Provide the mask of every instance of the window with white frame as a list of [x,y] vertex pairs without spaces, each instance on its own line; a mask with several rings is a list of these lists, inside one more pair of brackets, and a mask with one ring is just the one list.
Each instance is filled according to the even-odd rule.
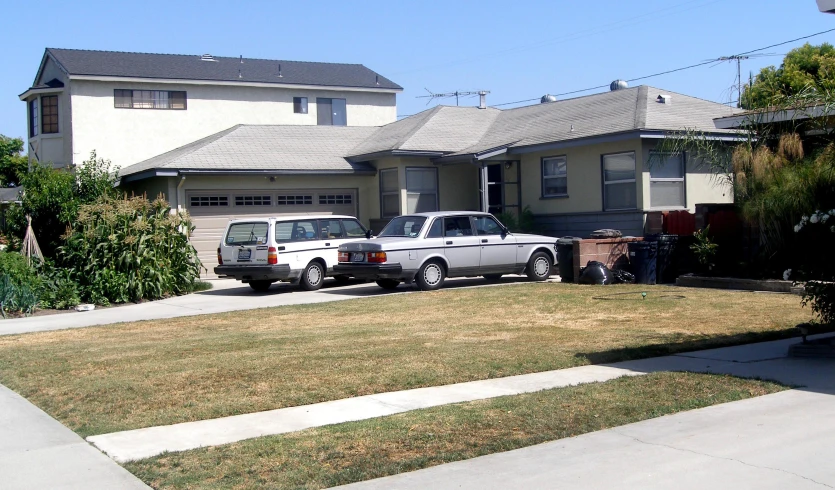
[[567,195],[567,158],[564,156],[548,157],[542,159],[542,197],[558,197]]
[[407,213],[417,213],[438,211],[437,168],[429,167],[427,168],[406,168],[407,205]]
[[380,189],[381,217],[394,217],[400,215],[400,194],[399,187],[398,168],[380,170]]
[[685,159],[682,153],[675,154],[656,154],[657,158],[652,159],[650,169],[650,204],[652,208],[681,208],[686,207],[685,182]]
[[635,152],[602,155],[604,211],[633,209],[637,209],[637,194]]

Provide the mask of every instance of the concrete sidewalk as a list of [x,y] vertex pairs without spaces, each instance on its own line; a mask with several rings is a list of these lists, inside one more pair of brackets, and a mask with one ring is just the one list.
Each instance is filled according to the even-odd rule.
[[[226,279],[211,280],[212,290],[155,301],[109,308],[102,308],[87,312],[72,312],[0,321],[0,335],[18,334],[147,320],[153,320],[281,306],[329,302],[392,294],[418,292],[413,286],[402,285],[395,291],[384,290],[373,283],[358,283],[342,286],[329,279],[321,290],[309,292],[287,283],[274,284],[267,293],[255,293],[248,286],[237,281]],[[488,283],[480,278],[458,278],[448,280],[445,284],[446,289],[465,287],[486,287],[527,281],[523,276],[508,276],[495,283]]]
[[[591,488],[646,489],[802,489],[835,488],[835,467],[831,460],[835,437],[835,362],[830,359],[792,359],[784,357],[789,341],[780,341],[690,353],[675,357],[680,368],[769,379],[804,387],[770,395],[689,411],[530,447],[486,456],[345,486],[354,489],[418,489],[431,488],[482,489],[526,488],[586,489]],[[663,367],[670,358],[658,358],[617,364],[639,370],[651,370]]]
[[[442,405],[531,392],[592,382],[601,382],[627,375],[639,375],[660,371],[686,371],[723,373],[778,380],[791,385],[807,384],[809,364],[785,358],[788,347],[798,339],[785,340],[702,351],[664,357],[602,365],[591,365],[546,372],[370,395],[255,413],[91,436],[87,440],[119,462],[146,458],[168,451],[172,452],[231,443],[251,438],[287,433],[320,426],[373,418]],[[835,375],[835,363],[824,363],[819,371]]]
[[12,391],[0,384],[0,487],[6,490],[22,489],[149,489],[141,481],[86,442],[82,438]]

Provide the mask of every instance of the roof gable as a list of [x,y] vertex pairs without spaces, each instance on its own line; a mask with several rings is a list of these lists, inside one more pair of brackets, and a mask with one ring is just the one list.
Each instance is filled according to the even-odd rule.
[[386,90],[403,90],[398,84],[360,64],[328,63],[221,57],[213,57],[213,61],[203,61],[199,55],[179,55],[85,50],[46,48],[46,55],[52,58],[71,76],[89,76],[231,82],[266,83],[280,85],[303,85],[345,87]]

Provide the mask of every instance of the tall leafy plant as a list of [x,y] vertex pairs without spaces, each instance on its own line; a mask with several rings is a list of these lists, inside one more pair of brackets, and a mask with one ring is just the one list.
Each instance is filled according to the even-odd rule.
[[193,290],[202,266],[188,238],[194,227],[187,213],[173,214],[168,204],[162,197],[151,202],[144,197],[116,199],[104,195],[96,203],[80,207],[75,226],[67,229],[64,246],[60,249],[61,260],[71,270],[85,300],[101,304],[156,299]]

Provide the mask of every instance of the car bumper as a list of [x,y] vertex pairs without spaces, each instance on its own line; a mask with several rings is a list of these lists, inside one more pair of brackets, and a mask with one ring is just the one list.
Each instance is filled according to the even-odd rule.
[[404,274],[401,264],[396,263],[390,264],[338,264],[333,267],[334,274],[351,276],[360,279],[372,280],[383,279],[402,279]]
[[215,267],[214,271],[218,276],[225,277],[232,277],[238,280],[245,282],[260,280],[270,280],[274,281],[294,279],[300,275],[300,271],[293,271],[288,264],[279,264],[281,265],[259,266],[221,265]]

